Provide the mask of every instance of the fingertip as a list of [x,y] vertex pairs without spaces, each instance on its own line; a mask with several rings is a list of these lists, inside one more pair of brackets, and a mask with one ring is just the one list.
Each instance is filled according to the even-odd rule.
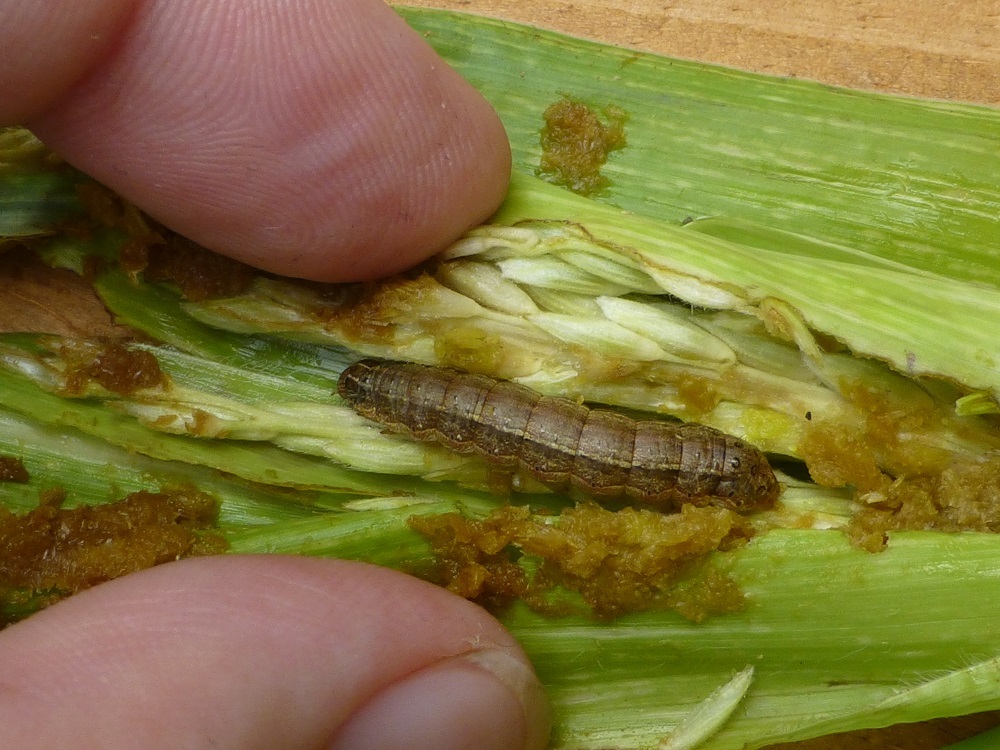
[[404,270],[435,252],[493,213],[504,197],[510,172],[510,146],[494,109],[385,4],[377,0],[346,0],[333,6],[321,0],[304,0],[280,13],[248,0],[220,3],[203,0],[146,1],[135,12],[108,56],[69,94],[29,123],[44,141],[72,163],[118,191],[162,223],[215,251],[276,273],[324,281],[366,280]]
[[39,3],[35,0],[5,0],[0,6],[0,46],[3,61],[0,71],[0,125],[21,125],[38,116],[65,95],[79,81],[107,54],[122,32],[134,5],[134,0],[91,0],[87,2],[57,1]]
[[522,746],[524,750],[544,750],[548,745],[552,724],[551,705],[546,694],[531,665],[525,660],[503,651],[485,649],[467,654],[461,657],[464,661],[492,675],[494,679],[504,686],[515,699],[519,707],[523,729]]
[[[312,747],[328,745],[355,713],[412,676],[478,651],[499,652],[531,676],[526,658],[511,636],[482,610],[439,589],[398,573],[364,564],[272,556],[222,556],[169,564],[97,586],[0,633],[0,670],[5,701],[0,702],[0,745],[15,747],[100,746],[106,750],[139,746],[152,750],[176,747]],[[489,679],[479,679],[479,695],[511,707],[503,716],[518,716],[518,690],[490,685]],[[446,691],[442,692],[443,720],[452,723],[461,712],[450,711]],[[48,706],[59,704],[59,722],[52,722]],[[523,719],[524,733],[533,726]]]
[[546,700],[531,670],[520,660],[503,651],[484,650],[440,661],[391,685],[376,695],[350,717],[329,746],[329,750],[486,750],[542,750],[546,747],[550,724]]

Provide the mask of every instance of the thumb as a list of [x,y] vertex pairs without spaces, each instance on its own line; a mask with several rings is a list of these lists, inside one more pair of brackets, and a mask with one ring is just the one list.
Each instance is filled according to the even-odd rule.
[[211,249],[273,272],[327,281],[362,280],[399,271],[429,256],[491,213],[503,198],[509,174],[510,150],[501,123],[489,105],[380,0],[302,0],[289,4],[256,0],[56,0],[6,0],[0,4],[0,45],[5,62],[0,68],[0,122],[25,124],[64,158],[121,193],[159,221]]
[[0,746],[24,748],[148,748],[296,749],[300,748],[449,750],[464,748],[538,750],[545,746],[548,728],[544,698],[522,651],[508,634],[482,610],[436,587],[388,570],[358,563],[272,556],[189,559],[138,573],[92,588],[0,633],[0,674],[4,675],[0,708]]

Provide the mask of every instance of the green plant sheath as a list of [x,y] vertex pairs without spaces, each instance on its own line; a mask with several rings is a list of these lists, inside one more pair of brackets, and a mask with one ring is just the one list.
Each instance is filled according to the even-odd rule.
[[[997,706],[996,624],[1000,617],[993,591],[999,570],[996,536],[975,534],[900,533],[894,536],[888,550],[877,556],[851,549],[836,531],[774,531],[735,552],[717,555],[714,563],[735,577],[750,600],[745,611],[695,624],[669,612],[646,612],[605,624],[588,616],[549,617],[518,606],[501,617],[531,656],[555,706],[557,722],[556,748],[651,747],[716,689],[749,664],[755,670],[748,693],[729,721],[702,746],[710,748],[758,747],[771,742],[989,708]],[[459,510],[481,516],[497,503],[472,495],[449,501],[417,496],[351,501],[337,507],[288,504],[292,499],[217,478],[207,481],[196,469],[144,458],[73,432],[59,433],[12,415],[0,415],[4,429],[0,452],[23,451],[33,471],[66,487],[72,499],[106,501],[109,488],[88,476],[95,464],[106,460],[120,490],[149,486],[149,477],[187,476],[222,499],[224,530],[234,552],[325,555],[373,562],[423,572],[429,564],[427,543],[406,525],[411,514]],[[62,472],[44,470],[54,447],[65,445],[68,438],[75,449],[58,464]],[[5,504],[15,497],[4,487]]]
[[839,89],[803,80],[771,77],[620,49],[506,22],[422,9],[400,8],[399,12],[453,66],[491,100],[509,132],[518,169],[532,174],[538,166],[541,111],[566,93],[600,108],[615,105],[628,113],[627,147],[613,155],[603,172],[612,183],[599,199],[636,213],[678,223],[686,217],[716,216],[758,222],[815,239],[873,251],[882,257],[953,278],[996,286],[1000,283],[996,229],[1000,190],[997,180],[997,111],[986,107],[919,100]]

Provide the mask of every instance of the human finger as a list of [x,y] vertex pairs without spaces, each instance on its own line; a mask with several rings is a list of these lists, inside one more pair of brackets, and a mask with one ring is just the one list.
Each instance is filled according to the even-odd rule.
[[326,747],[342,750],[424,748],[538,749],[544,747],[549,727],[544,699],[525,656],[511,636],[483,610],[438,588],[396,572],[359,563],[275,556],[225,556],[184,560],[127,576],[78,594],[0,633],[0,745],[25,749],[58,747],[236,749]]
[[399,271],[422,260],[492,213],[505,193],[510,165],[509,147],[501,123],[488,103],[435,55],[428,45],[380,0],[304,0],[279,4],[256,0],[56,0],[6,0],[0,3],[0,47],[14,64],[0,78],[5,95],[0,105],[0,121],[25,123],[66,160],[110,186],[169,227],[214,250],[269,271],[325,281],[367,280]]

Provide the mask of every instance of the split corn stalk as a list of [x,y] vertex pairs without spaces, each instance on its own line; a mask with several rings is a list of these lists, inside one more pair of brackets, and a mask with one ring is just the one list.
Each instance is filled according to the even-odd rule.
[[[994,331],[1000,329],[999,112],[980,107],[861,94],[613,49],[505,23],[448,13],[401,9],[403,16],[495,104],[511,136],[517,171],[506,204],[492,220],[456,244],[425,275],[378,289],[380,318],[359,327],[356,307],[333,308],[310,287],[262,276],[240,296],[195,303],[111,269],[94,285],[115,314],[159,343],[144,344],[170,376],[170,387],[123,397],[96,389],[80,400],[62,397],[60,343],[13,336],[0,341],[0,453],[23,454],[31,474],[65,485],[77,502],[106,502],[111,490],[151,489],[184,477],[222,499],[221,525],[235,551],[336,555],[417,571],[428,564],[428,545],[405,524],[411,515],[455,511],[480,517],[496,506],[481,464],[380,432],[331,396],[336,375],[347,362],[366,354],[457,366],[518,380],[541,391],[710,423],[793,461],[806,457],[816,427],[865,437],[872,464],[887,476],[904,477],[920,466],[988,466],[1000,439],[990,417],[1000,392]],[[519,605],[503,616],[532,658],[556,708],[555,748],[746,747],[1000,707],[995,580],[1000,573],[1000,540],[988,533],[893,532],[887,550],[875,555],[852,549],[839,530],[862,503],[880,501],[886,487],[828,488],[786,477],[782,502],[764,521],[772,530],[711,562],[735,578],[751,603],[745,610],[694,624],[671,613],[646,612],[604,624],[586,616],[546,617]],[[613,104],[628,112],[627,145],[604,168],[611,185],[590,200],[535,180],[542,110],[566,92],[599,108]],[[6,133],[0,227],[7,238],[42,236],[78,212],[71,173],[58,167],[21,130]],[[53,263],[82,270],[86,253],[114,254],[124,237],[118,230],[95,230],[88,241],[69,234],[31,242]],[[867,422],[872,402],[857,394],[874,394],[881,413],[924,416],[895,422],[892,445],[878,445]],[[37,486],[0,486],[4,504],[23,510],[35,503]],[[540,493],[523,499],[555,511],[564,500]]]

